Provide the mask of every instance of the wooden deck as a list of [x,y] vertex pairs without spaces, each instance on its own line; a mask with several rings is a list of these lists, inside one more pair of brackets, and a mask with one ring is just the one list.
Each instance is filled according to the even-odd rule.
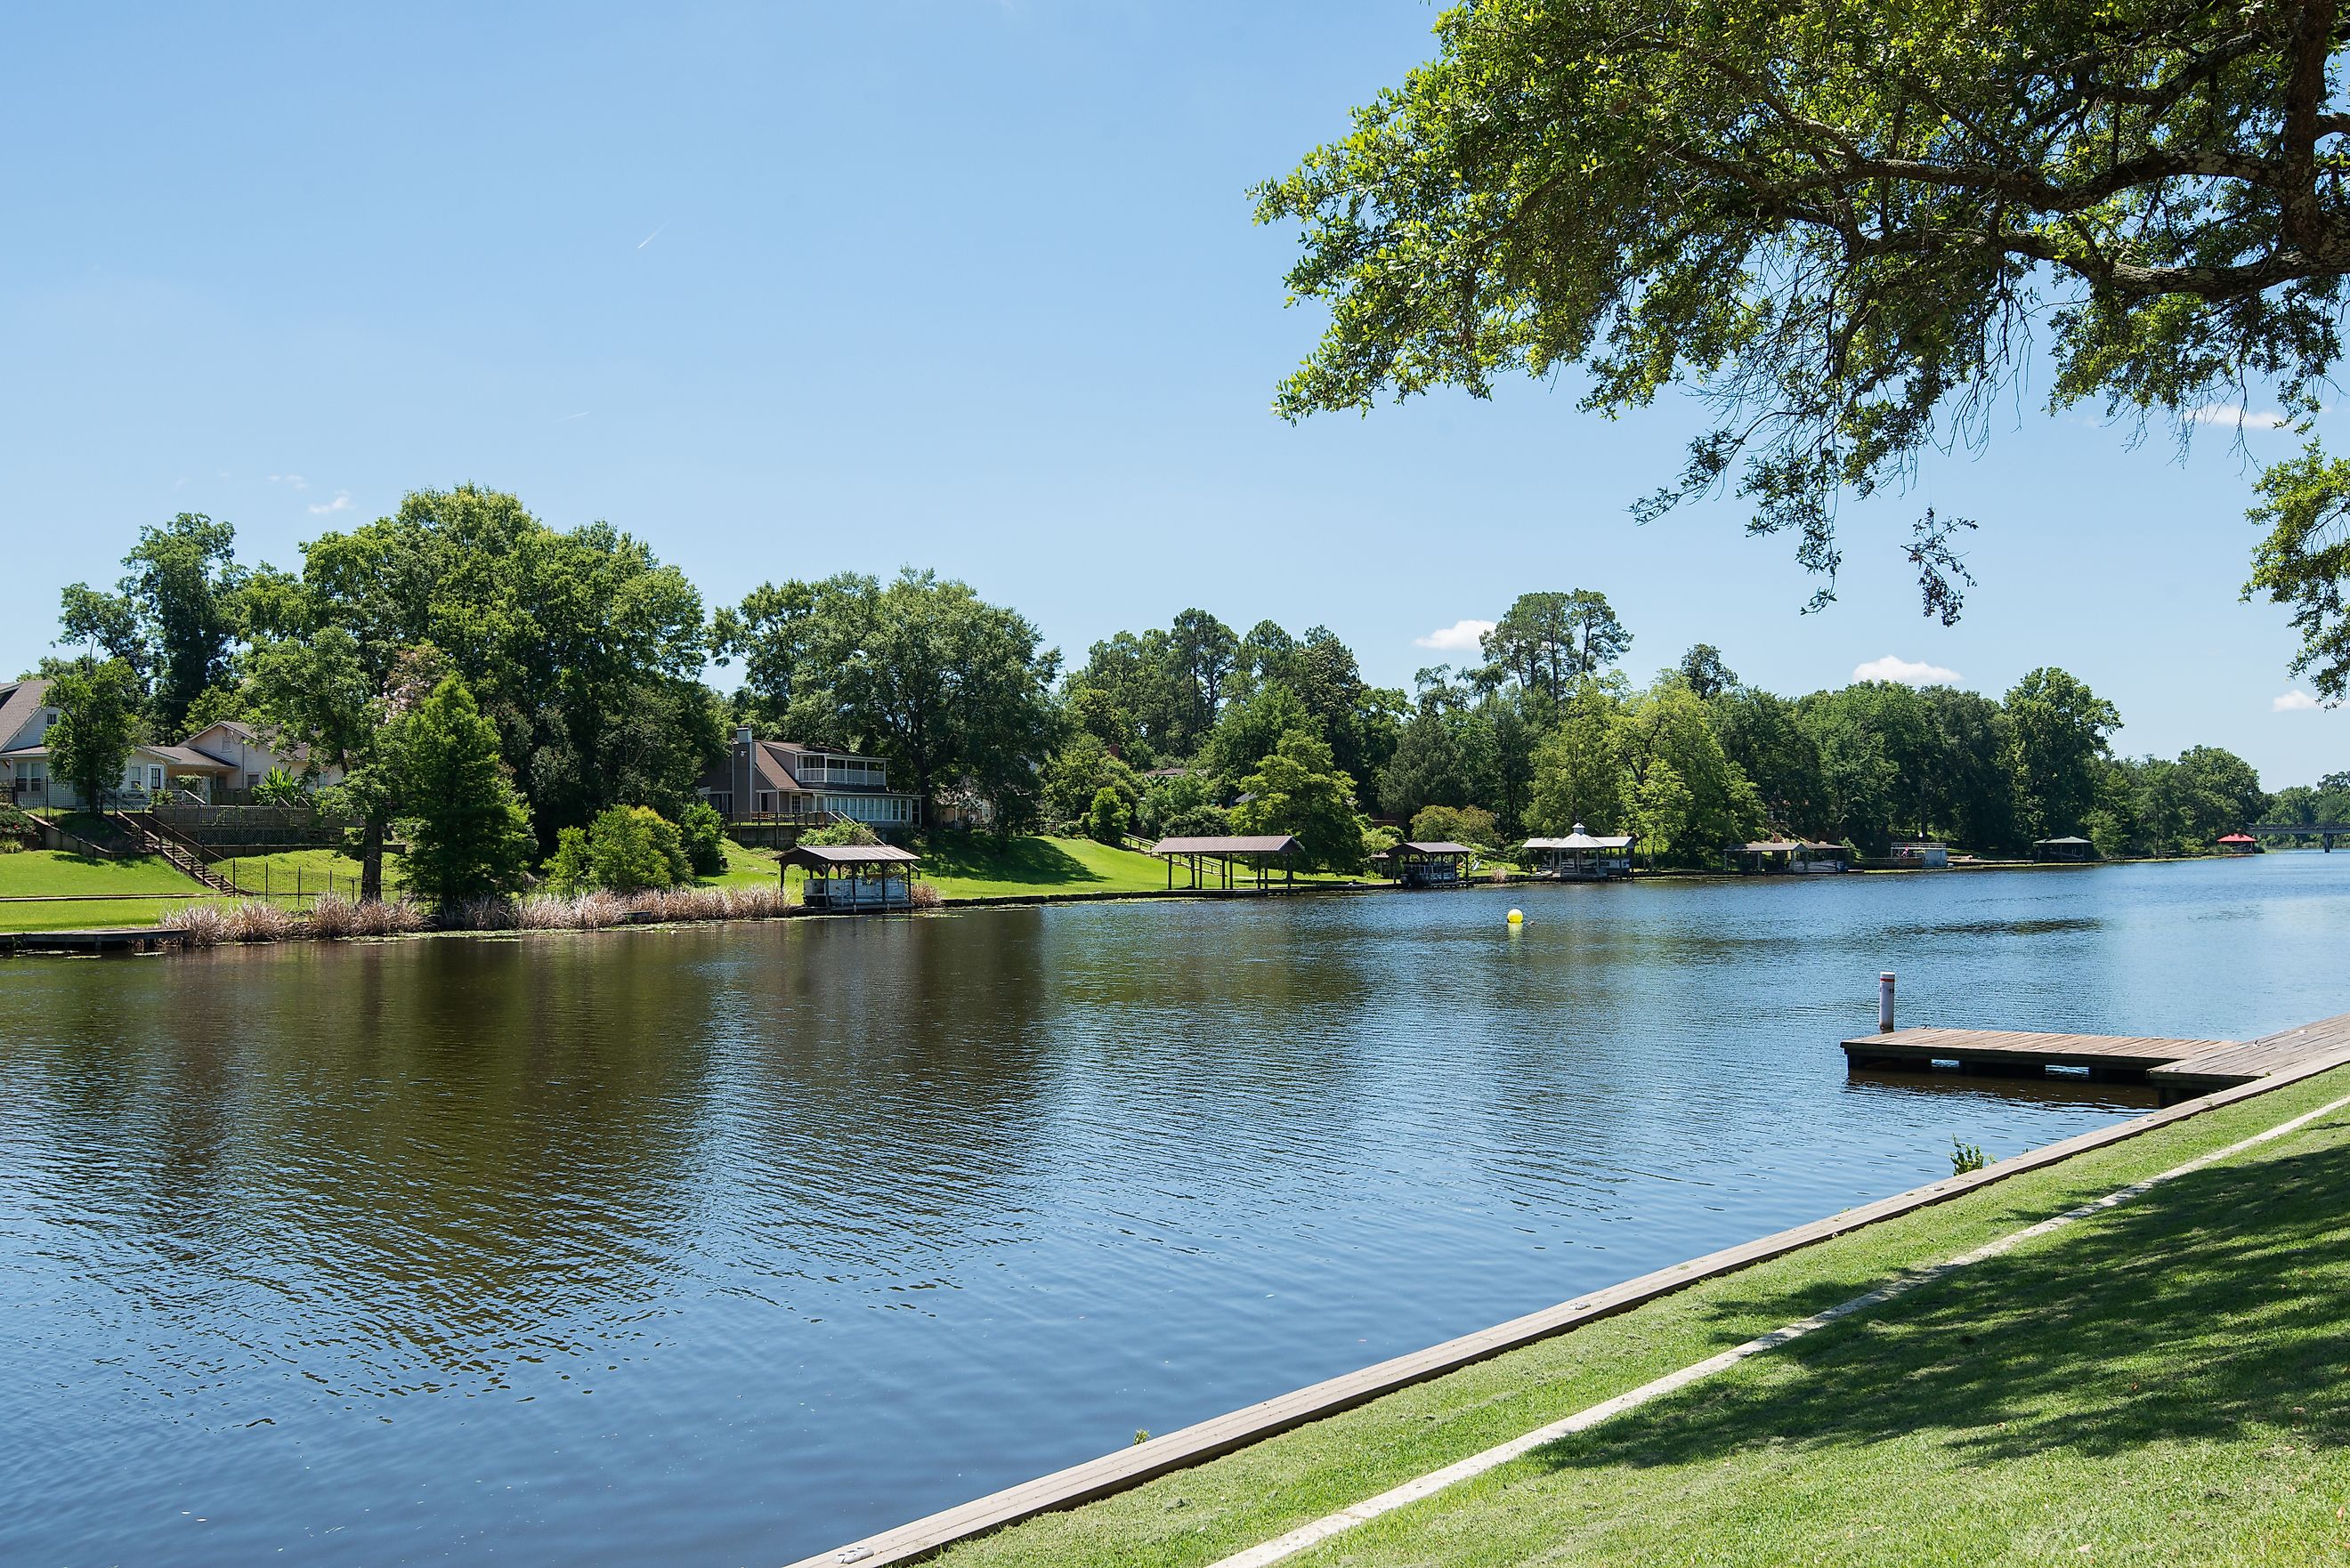
[[45,952],[130,953],[153,953],[182,943],[184,932],[150,925],[145,927],[91,929],[66,930],[0,932],[0,953],[11,954]]
[[1953,1063],[1963,1072],[2007,1075],[2042,1075],[2052,1070],[2085,1070],[2094,1082],[2148,1083],[2161,1090],[2166,1103],[2244,1084],[2327,1058],[2350,1064],[2350,1013],[2247,1042],[1945,1028],[1912,1028],[1851,1038],[1841,1043],[1851,1071],[1882,1068],[1929,1069],[1938,1063]]

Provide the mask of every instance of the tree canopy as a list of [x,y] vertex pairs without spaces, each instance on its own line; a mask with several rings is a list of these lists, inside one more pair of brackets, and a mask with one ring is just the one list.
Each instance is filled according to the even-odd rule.
[[[2336,64],[2350,30],[2331,2],[2216,7],[2198,0],[2123,0],[2117,5],[1691,5],[1686,0],[1535,0],[1443,12],[1437,57],[1355,113],[1354,130],[1256,191],[1258,219],[1303,225],[1290,293],[1329,307],[1327,331],[1275,400],[1288,418],[1455,386],[1482,397],[1503,375],[1580,371],[1584,408],[1606,414],[1639,407],[1673,384],[1698,389],[1716,415],[1680,472],[1635,510],[1650,516],[1693,494],[1734,486],[1759,533],[1792,535],[1826,603],[1840,560],[1838,503],[1903,483],[1929,448],[1985,440],[1997,406],[2052,356],[2051,409],[2088,401],[2134,422],[2165,419],[2185,441],[2198,416],[2261,393],[2305,423],[2339,355],[2350,223]],[[2338,697],[2350,675],[2342,584],[2349,565],[2350,472],[2312,449],[2301,464],[2270,470],[2252,588],[2294,607],[2321,688]],[[1954,619],[1969,580],[1957,545],[1972,522],[1924,513],[1905,544],[1929,613]]]

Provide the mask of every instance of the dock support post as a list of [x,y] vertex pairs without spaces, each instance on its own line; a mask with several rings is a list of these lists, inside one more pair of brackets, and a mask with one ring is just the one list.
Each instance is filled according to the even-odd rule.
[[1878,1029],[1880,1033],[1890,1033],[1895,1030],[1896,1004],[1896,974],[1890,971],[1879,973]]

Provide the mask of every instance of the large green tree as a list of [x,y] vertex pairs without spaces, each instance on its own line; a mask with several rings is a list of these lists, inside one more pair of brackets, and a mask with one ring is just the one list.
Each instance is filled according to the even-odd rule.
[[46,732],[49,774],[72,784],[85,809],[98,809],[121,782],[130,751],[140,736],[139,686],[136,673],[125,659],[84,658],[58,670],[52,679],[47,700],[60,711]]
[[2007,760],[2015,792],[2019,829],[2026,840],[2080,834],[2096,800],[2099,769],[2108,755],[2108,739],[2121,723],[2117,709],[2074,677],[2059,669],[2045,667],[2028,672],[2007,695],[2003,706],[2007,721]]
[[243,631],[242,591],[247,574],[234,563],[234,526],[197,514],[180,514],[166,524],[142,526],[138,541],[123,560],[125,573],[111,594],[76,582],[64,589],[59,641],[95,647],[121,660],[150,686],[146,708],[158,731],[169,738],[182,734],[192,704],[224,680],[234,642]]
[[1571,592],[1536,592],[1521,595],[1481,641],[1489,664],[1481,678],[1490,686],[1511,680],[1551,704],[1564,701],[1578,682],[1596,677],[1627,653],[1633,639],[1601,592],[1578,588]]
[[[1749,500],[1755,531],[1789,534],[1832,597],[1839,504],[1899,481],[1933,445],[1982,441],[2005,398],[2051,357],[2050,406],[2099,402],[2126,417],[2167,419],[2184,440],[2208,410],[2272,396],[2292,418],[2314,417],[2341,338],[2350,223],[2338,67],[2350,29],[2333,0],[2216,6],[2202,0],[2125,0],[2110,5],[1691,4],[1689,0],[1537,0],[1454,6],[1438,19],[1438,57],[1356,113],[1353,130],[1257,192],[1259,220],[1303,225],[1290,293],[1330,312],[1321,344],[1278,393],[1289,417],[1452,386],[1483,396],[1502,375],[1578,373],[1585,408],[1606,414],[1646,404],[1669,385],[1697,388],[1719,416],[1643,514],[1725,485]],[[2350,469],[2315,451],[2269,473],[2253,587],[2295,607],[2322,689],[2339,696],[2350,673],[2343,587],[2350,568]],[[1906,542],[1928,611],[1954,618],[1967,578],[1954,543],[1970,524],[1926,513]]]
[[[676,567],[660,563],[646,545],[600,522],[566,532],[546,526],[509,493],[466,485],[410,493],[393,516],[306,544],[301,575],[258,574],[245,597],[259,637],[308,639],[333,627],[350,633],[359,662],[380,691],[402,651],[428,645],[439,650],[499,732],[501,754],[528,802],[546,848],[561,826],[580,826],[614,803],[681,805],[721,735],[714,711],[695,688],[708,647],[699,594]],[[671,716],[658,742],[649,742],[642,721],[650,711]]]
[[360,898],[370,901],[382,898],[385,842],[404,792],[399,745],[400,722],[439,680],[442,665],[435,649],[391,649],[379,661],[346,625],[326,625],[310,636],[265,639],[255,645],[247,659],[247,689],[252,707],[266,732],[302,753],[306,775],[314,784],[331,769],[335,792],[360,823]]
[[1363,863],[1362,834],[1350,780],[1338,769],[1327,742],[1305,731],[1292,731],[1242,784],[1246,797],[1232,812],[1232,827],[1242,834],[1285,834],[1296,836],[1309,863],[1329,870],[1357,870]]
[[[967,784],[992,804],[999,829],[1020,825],[1035,811],[1037,770],[1059,742],[1063,716],[1051,691],[1060,660],[1024,616],[981,599],[966,584],[909,569],[886,585],[872,577],[845,575],[816,584],[761,587],[718,627],[721,658],[742,657],[754,680],[740,701],[755,711],[783,715],[799,739],[849,747],[887,757],[898,767],[897,780],[923,798],[927,820],[941,789]],[[776,604],[794,607],[786,617],[763,612]]]

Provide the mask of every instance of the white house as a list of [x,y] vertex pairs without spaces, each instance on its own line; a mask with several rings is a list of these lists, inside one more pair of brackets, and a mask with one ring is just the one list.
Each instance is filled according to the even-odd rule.
[[[140,744],[130,749],[116,788],[120,804],[136,808],[170,791],[186,790],[208,804],[222,801],[250,788],[274,766],[299,773],[305,761],[270,747],[251,727],[230,720],[204,727],[182,745]],[[0,778],[18,805],[69,810],[84,806],[73,784],[52,774],[46,734],[60,712],[47,699],[50,682],[36,678],[0,685]],[[340,780],[339,770],[323,770],[318,782],[330,784]]]

